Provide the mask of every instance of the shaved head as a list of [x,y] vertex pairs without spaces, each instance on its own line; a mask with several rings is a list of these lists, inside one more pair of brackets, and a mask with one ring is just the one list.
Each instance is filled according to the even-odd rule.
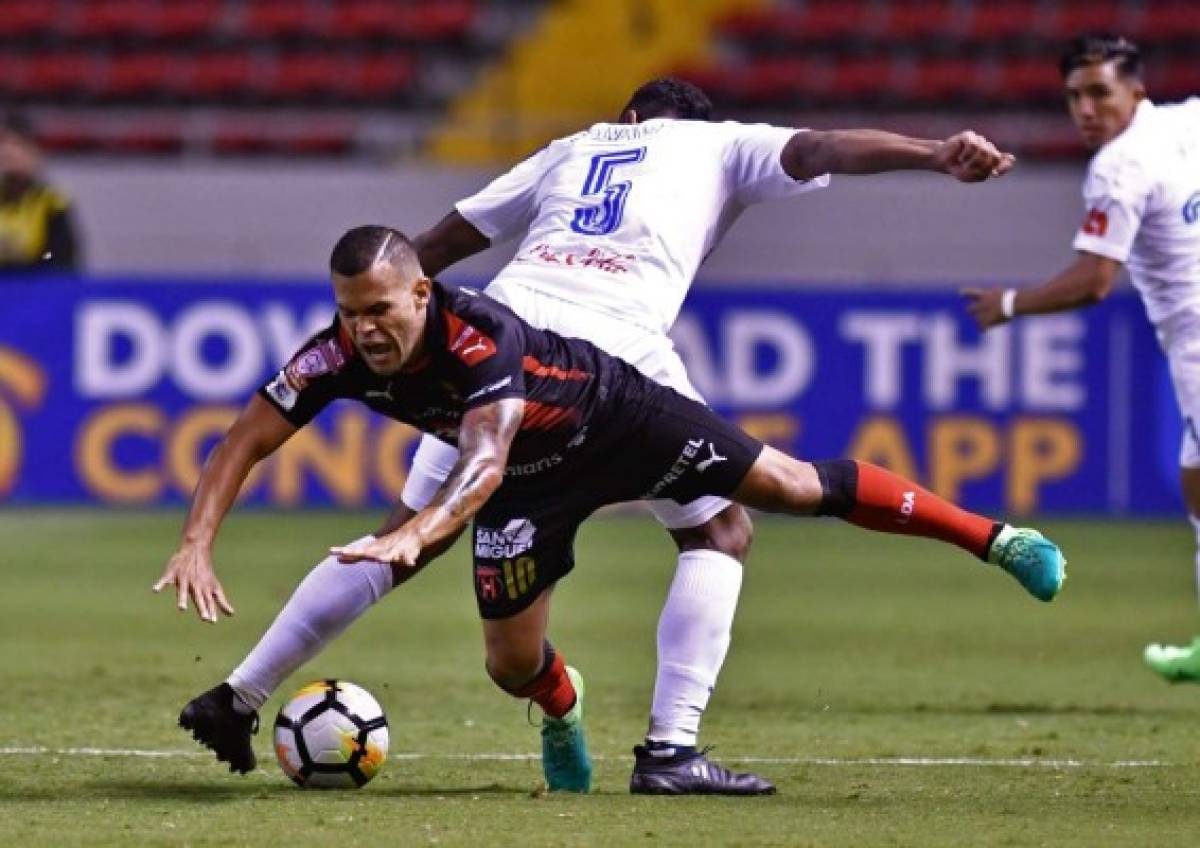
[[392,228],[378,225],[367,225],[348,230],[335,245],[330,258],[331,271],[337,275],[348,278],[356,277],[380,265],[395,269],[405,281],[411,281],[424,276],[414,245],[404,234]]

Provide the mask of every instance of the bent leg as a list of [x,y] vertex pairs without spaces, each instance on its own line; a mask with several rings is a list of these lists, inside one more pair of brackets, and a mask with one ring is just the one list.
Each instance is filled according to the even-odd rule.
[[483,623],[488,673],[500,687],[516,698],[528,699],[539,705],[544,713],[542,724],[543,771],[550,791],[588,792],[591,786],[592,766],[583,725],[583,684],[579,673],[566,665],[563,658],[545,638],[551,590],[547,588],[530,606],[510,617],[502,619],[485,619]]

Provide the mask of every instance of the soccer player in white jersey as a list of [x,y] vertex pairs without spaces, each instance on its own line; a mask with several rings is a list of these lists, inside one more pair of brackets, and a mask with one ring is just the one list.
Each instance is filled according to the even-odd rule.
[[[943,141],[925,141],[872,130],[809,132],[770,126],[709,122],[711,103],[697,87],[675,80],[655,80],[636,91],[617,123],[605,123],[553,142],[499,178],[415,240],[424,272],[432,275],[496,242],[523,237],[516,255],[486,290],[535,326],[586,339],[688,397],[698,398],[667,335],[699,266],[747,204],[797,195],[827,185],[829,173],[864,174],[907,169],[932,170],[969,183],[1006,173],[1014,161],[976,133],[964,132]],[[665,500],[652,508],[680,549],[677,566],[658,627],[658,667],[646,747],[639,746],[631,791],[670,794],[760,794],[774,789],[757,775],[733,773],[702,758],[695,747],[699,723],[726,654],[752,528],[746,511],[724,499],[706,497],[683,506]],[[352,569],[330,558],[310,572],[258,645],[228,679],[243,715],[259,708],[283,680],[390,589],[413,576],[414,568]],[[567,717],[543,720],[543,749],[550,788],[587,789],[591,773],[575,709]],[[401,501],[379,533],[397,528],[427,504],[447,476],[458,454],[429,436],[422,441]],[[218,608],[228,612],[207,552],[184,549],[170,562],[159,585],[175,584],[181,603],[199,595],[204,616],[215,621]],[[231,730],[230,763],[253,763],[248,733]]]
[[[1180,454],[1182,492],[1197,541],[1196,573],[1200,582],[1200,260],[1200,97],[1176,104],[1154,104],[1145,94],[1139,50],[1130,40],[1110,35],[1088,35],[1073,39],[1059,62],[1070,114],[1085,144],[1095,151],[1082,189],[1086,213],[1072,244],[1078,254],[1073,264],[1043,285],[1023,290],[986,291],[968,290],[969,309],[984,329],[1021,315],[1050,313],[1084,307],[1107,296],[1123,265],[1127,267],[1168,360],[1172,380],[1185,425]],[[1183,648],[1150,644],[1145,651],[1146,664],[1167,679],[1200,681],[1200,639]]]

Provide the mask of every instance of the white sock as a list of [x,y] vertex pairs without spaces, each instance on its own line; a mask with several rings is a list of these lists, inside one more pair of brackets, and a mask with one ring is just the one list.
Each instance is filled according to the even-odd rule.
[[300,584],[261,639],[244,660],[227,678],[227,682],[247,705],[257,711],[289,675],[314,656],[392,588],[391,566],[376,562],[343,564],[331,556],[317,564]]
[[706,707],[730,644],[732,624],[743,577],[743,566],[730,556],[710,550],[686,551],[679,555],[677,569],[661,615],[657,631],[658,667],[647,740],[695,746],[701,717]]

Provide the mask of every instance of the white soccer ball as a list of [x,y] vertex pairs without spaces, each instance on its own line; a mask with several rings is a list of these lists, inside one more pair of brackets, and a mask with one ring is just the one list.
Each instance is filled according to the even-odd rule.
[[274,723],[274,746],[281,768],[297,785],[307,788],[356,788],[365,785],[379,772],[388,752],[389,734],[386,718],[380,705],[368,691],[347,681],[321,680],[305,685],[281,708]]

